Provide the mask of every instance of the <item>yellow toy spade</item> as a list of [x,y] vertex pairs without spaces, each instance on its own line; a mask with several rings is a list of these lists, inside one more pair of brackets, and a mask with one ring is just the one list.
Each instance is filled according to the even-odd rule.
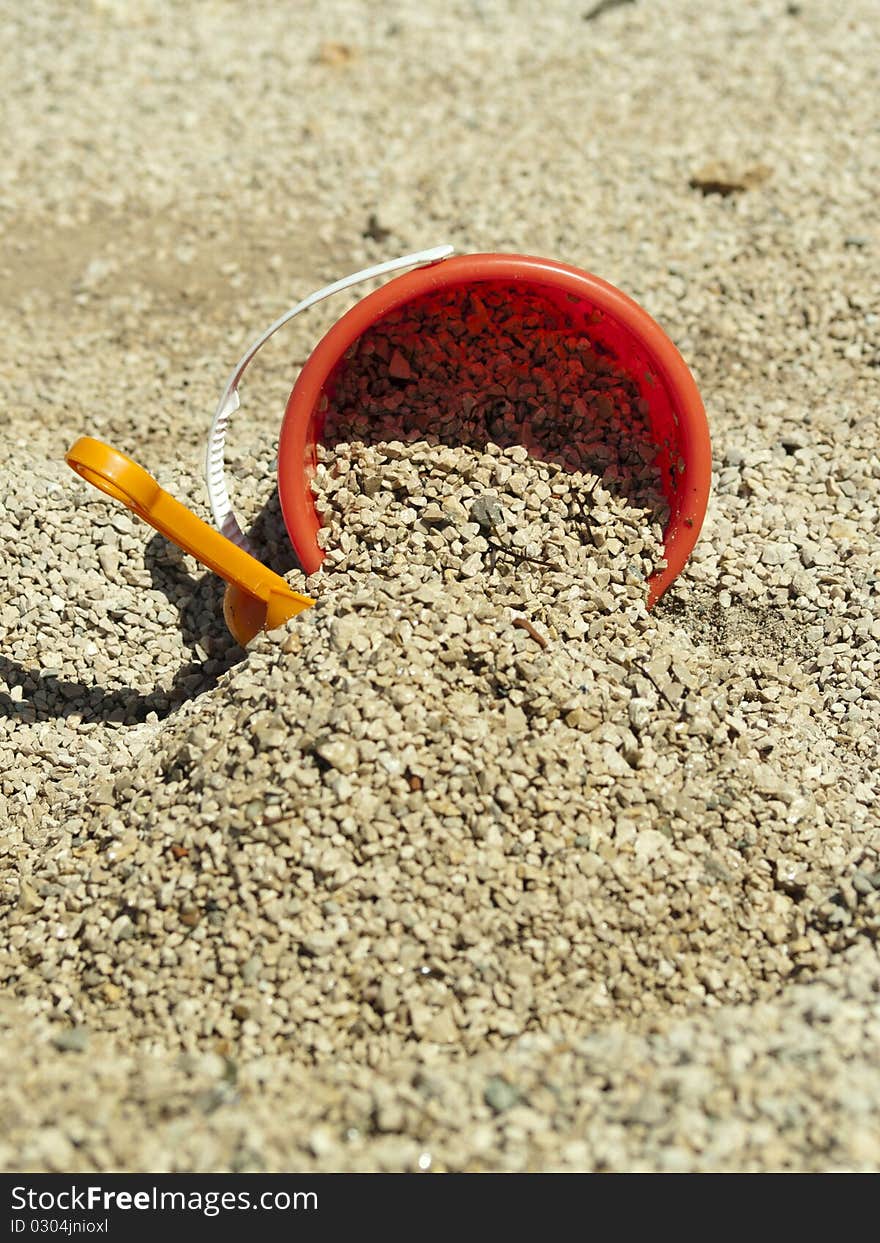
[[164,536],[225,580],[224,615],[229,630],[238,643],[244,647],[258,632],[273,629],[316,603],[313,599],[292,591],[283,579],[215,530],[161,488],[146,471],[125,455],[96,439],[82,436],[69,451],[65,460],[76,473],[103,492],[120,501]]

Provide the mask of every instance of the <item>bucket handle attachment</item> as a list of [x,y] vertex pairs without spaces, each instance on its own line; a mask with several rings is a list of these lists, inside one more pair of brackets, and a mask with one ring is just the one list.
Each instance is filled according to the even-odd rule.
[[208,437],[205,465],[205,477],[210,505],[215,522],[222,536],[240,549],[252,554],[254,549],[241,527],[233,509],[226,481],[224,465],[225,438],[230,417],[240,406],[238,387],[245,371],[257,353],[276,331],[302,312],[329,297],[362,282],[410,267],[425,266],[439,262],[452,254],[455,247],[446,244],[390,260],[359,271],[327,285],[311,294],[280,316],[251,344],[230,375],[214,415]]

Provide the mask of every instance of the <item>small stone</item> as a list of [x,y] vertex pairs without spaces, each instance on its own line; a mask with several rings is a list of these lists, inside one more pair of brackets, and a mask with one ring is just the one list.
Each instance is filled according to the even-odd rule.
[[21,910],[26,913],[30,913],[39,909],[43,904],[43,900],[32,884],[26,878],[20,878],[19,883],[19,894],[18,905]]
[[504,720],[506,732],[510,735],[516,736],[526,732],[528,728],[528,719],[526,715],[520,707],[509,702],[505,704],[504,713]]
[[63,1052],[85,1052],[88,1046],[89,1038],[89,1031],[83,1027],[70,1027],[57,1032],[53,1035],[52,1042],[56,1049]]
[[638,734],[646,731],[650,726],[652,718],[651,707],[647,700],[636,697],[630,700],[628,707],[628,714],[631,726]]
[[388,365],[388,372],[394,379],[403,380],[407,380],[412,379],[412,371],[410,365],[399,350],[395,350]]
[[504,1077],[494,1076],[489,1079],[484,1090],[484,1099],[493,1111],[500,1114],[512,1108],[520,1102],[521,1096],[519,1090],[508,1082]]
[[761,560],[764,565],[773,567],[785,564],[791,560],[797,555],[794,547],[786,543],[769,543],[761,550]]
[[119,553],[117,549],[113,547],[104,545],[100,547],[97,552],[98,559],[102,570],[106,576],[112,580],[116,578],[119,567]]
[[116,797],[113,785],[107,781],[97,781],[94,786],[91,793],[92,800],[96,806],[106,806],[110,807],[115,806]]
[[308,1141],[308,1146],[314,1157],[326,1158],[337,1149],[338,1144],[331,1129],[326,1126],[318,1126],[311,1131]]
[[396,1009],[399,1002],[399,996],[397,986],[392,978],[385,976],[381,982],[379,989],[377,1000],[377,1007],[382,1014],[392,1013]]
[[293,655],[300,651],[302,644],[300,636],[297,630],[293,630],[285,636],[281,645],[281,652],[285,655]]
[[339,940],[338,935],[329,931],[311,933],[302,940],[302,947],[306,954],[315,958],[325,957],[333,951]]
[[492,493],[484,493],[477,497],[470,506],[470,519],[484,529],[492,530],[500,523],[503,517],[503,509],[498,497]]
[[434,1016],[425,1031],[425,1036],[427,1040],[443,1044],[454,1044],[458,1038],[458,1029],[453,1016],[450,1010],[444,1009]]
[[446,515],[453,521],[458,522],[462,522],[466,521],[469,515],[463,504],[454,496],[444,498],[440,507]]
[[318,743],[315,747],[315,754],[331,766],[344,774],[351,774],[357,770],[359,761],[357,745],[350,739],[344,738],[331,738]]
[[359,616],[350,614],[333,620],[330,629],[330,637],[332,645],[337,651],[342,652],[353,646],[359,651],[366,651],[369,646],[369,638],[364,623]]

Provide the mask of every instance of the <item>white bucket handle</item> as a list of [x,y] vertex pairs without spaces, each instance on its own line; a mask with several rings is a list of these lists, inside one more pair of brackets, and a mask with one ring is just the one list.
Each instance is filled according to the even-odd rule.
[[205,465],[205,477],[210,504],[215,523],[223,535],[244,550],[253,553],[253,548],[243,531],[233,510],[227,486],[224,465],[225,436],[230,417],[240,406],[238,386],[245,371],[257,353],[276,331],[300,313],[321,301],[356,284],[408,267],[429,265],[441,261],[453,253],[455,247],[447,244],[396,258],[357,272],[325,286],[309,295],[278,318],[252,343],[230,375],[213,418],[208,438]]

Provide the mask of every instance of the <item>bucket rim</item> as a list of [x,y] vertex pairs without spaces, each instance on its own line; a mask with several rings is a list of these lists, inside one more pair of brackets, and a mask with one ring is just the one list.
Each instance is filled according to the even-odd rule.
[[686,466],[676,484],[677,507],[664,532],[666,568],[655,573],[648,581],[648,604],[651,608],[683,569],[698,538],[705,515],[711,484],[711,448],[707,418],[697,386],[681,354],[661,326],[632,298],[598,276],[565,263],[529,255],[497,253],[459,255],[404,273],[362,298],[332,325],[307,358],[288,399],[279,439],[278,482],[280,504],[287,531],[305,573],[312,574],[321,566],[324,555],[316,540],[320,524],[314,507],[307,464],[313,453],[312,433],[317,407],[329,377],[356,340],[382,318],[414,300],[464,284],[497,281],[549,286],[587,301],[625,327],[644,349],[653,371],[664,384],[677,419],[680,452]]

